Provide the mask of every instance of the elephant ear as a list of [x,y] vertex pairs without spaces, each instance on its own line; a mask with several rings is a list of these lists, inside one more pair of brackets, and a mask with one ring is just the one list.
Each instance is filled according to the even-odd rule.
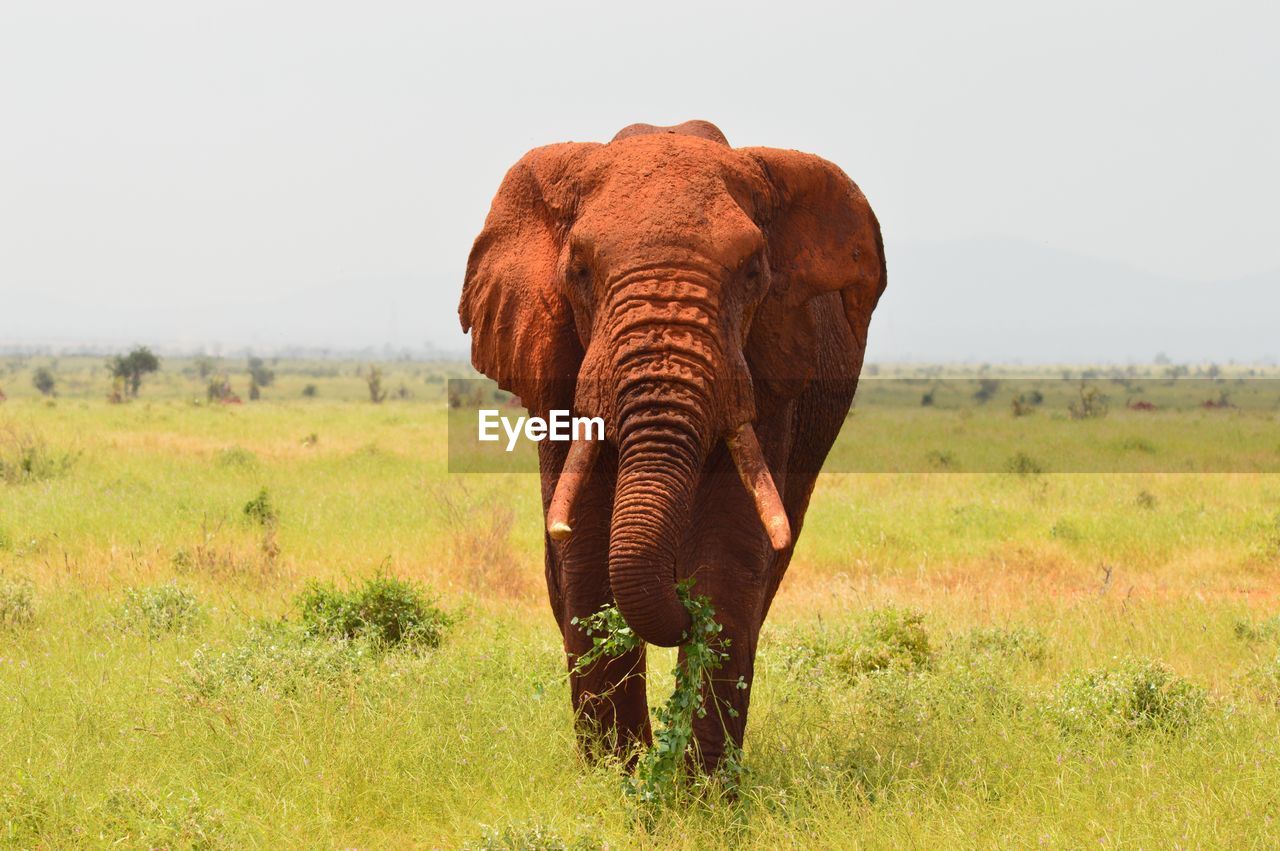
[[570,408],[577,373],[583,354],[574,326],[571,309],[559,283],[557,271],[563,240],[576,199],[575,178],[583,157],[598,144],[564,143],[533,149],[508,171],[493,201],[483,229],[475,241],[469,257],[459,311],[463,331],[470,331],[472,366],[518,397],[531,413],[543,415],[552,408]]
[[760,166],[773,191],[764,222],[773,286],[762,307],[782,319],[773,345],[765,347],[777,353],[758,357],[761,362],[775,361],[790,385],[809,378],[815,361],[811,349],[816,343],[814,298],[827,293],[840,292],[842,308],[858,348],[858,365],[866,344],[869,319],[888,282],[880,226],[863,193],[841,169],[820,157],[795,151],[769,148],[739,148]]

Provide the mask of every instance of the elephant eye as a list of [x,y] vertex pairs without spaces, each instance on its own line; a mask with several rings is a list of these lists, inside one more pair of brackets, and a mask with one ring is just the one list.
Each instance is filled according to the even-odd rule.
[[591,280],[591,272],[590,265],[581,250],[573,250],[568,258],[565,267],[565,277],[569,283],[577,285],[586,285]]

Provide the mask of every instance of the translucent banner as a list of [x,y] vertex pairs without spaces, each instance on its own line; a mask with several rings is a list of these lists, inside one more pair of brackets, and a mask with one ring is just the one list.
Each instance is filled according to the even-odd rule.
[[[1032,375],[1024,377],[952,377],[939,375],[864,376],[859,383],[853,406],[821,470],[838,473],[1006,473],[1026,476],[1061,473],[1280,473],[1280,379],[1267,377],[1195,377],[1175,375]],[[486,380],[449,379],[449,470],[457,473],[537,472],[538,445],[542,440],[570,439],[577,427],[579,435],[603,433],[604,423],[589,423],[568,409],[537,423],[516,399]],[[821,386],[809,384],[780,390],[821,403]],[[699,390],[708,395],[726,390],[713,384]]]

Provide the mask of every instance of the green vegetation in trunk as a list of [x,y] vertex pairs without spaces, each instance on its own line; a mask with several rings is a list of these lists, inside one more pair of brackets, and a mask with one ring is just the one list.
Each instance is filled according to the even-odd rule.
[[[682,655],[674,671],[675,687],[671,696],[655,713],[657,725],[652,746],[644,752],[633,774],[626,779],[624,788],[628,796],[644,804],[671,804],[679,791],[685,767],[689,762],[694,717],[705,718],[708,712],[706,696],[710,690],[712,674],[721,668],[728,657],[723,649],[729,642],[718,638],[723,628],[714,618],[715,610],[705,596],[691,597],[692,579],[676,585],[678,598],[693,619],[681,645]],[[571,621],[593,639],[593,648],[576,660],[575,671],[585,671],[602,658],[619,656],[642,646],[643,642],[626,623],[616,605],[609,605],[592,615]],[[736,748],[730,747],[721,761],[720,774],[732,784],[741,772],[740,757]],[[725,713],[736,717],[736,710],[724,706]],[[737,688],[747,688],[740,677]]]

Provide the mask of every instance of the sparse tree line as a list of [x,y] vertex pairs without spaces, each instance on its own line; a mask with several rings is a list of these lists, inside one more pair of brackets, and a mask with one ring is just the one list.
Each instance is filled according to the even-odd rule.
[[[111,381],[111,388],[107,396],[109,402],[119,404],[138,398],[146,377],[161,370],[161,358],[146,346],[136,346],[125,354],[115,355],[107,359],[105,367]],[[229,372],[222,368],[218,359],[201,354],[185,372],[205,383],[205,394],[207,403],[239,404],[242,400],[234,388]],[[407,399],[413,395],[403,381],[393,391],[384,385],[384,372],[376,363],[356,368],[356,375],[365,381],[371,403],[379,404],[388,398]],[[275,384],[276,372],[262,357],[250,356],[246,362],[249,401],[260,400],[263,390]],[[52,398],[58,394],[57,360],[50,365],[36,367],[32,373],[32,386],[43,396]],[[300,394],[306,398],[315,398],[320,394],[316,383],[306,383]],[[7,365],[12,373],[26,364],[20,359]],[[8,398],[0,388],[0,403]],[[334,368],[324,374],[336,376],[338,371]]]
[[[1154,410],[1152,403],[1134,399],[1135,382],[1156,380],[1171,386],[1177,379],[1200,378],[1223,383],[1267,374],[1256,369],[1225,371],[1219,364],[1195,365],[1175,364],[1162,355],[1155,360],[1155,368],[1134,366],[1060,371],[1061,378],[1081,382],[1080,398],[1067,407],[1072,419],[1090,419],[1107,416],[1110,399],[1095,387],[1085,389],[1084,382],[1109,382],[1118,386],[1128,398],[1123,406],[1135,410]],[[204,383],[206,403],[239,404],[245,392],[249,401],[261,400],[263,391],[276,385],[278,358],[247,357],[244,368],[247,385],[233,382],[233,373],[216,356],[200,355],[187,362],[181,372]],[[105,368],[112,382],[107,401],[120,404],[138,398],[145,379],[161,369],[161,358],[145,345],[106,359]],[[383,368],[375,363],[357,366],[354,375],[364,381],[370,402],[378,405],[387,399],[411,399],[411,391],[403,381],[389,388]],[[31,385],[43,396],[51,399],[59,395],[58,360],[31,370]],[[985,405],[1000,395],[1006,380],[989,377],[991,366],[985,363],[978,369],[977,390],[969,397],[974,404]],[[921,395],[919,405],[929,408],[940,401],[939,390],[956,389],[940,378],[943,367],[913,367],[911,372],[925,382],[933,377],[935,385]],[[1036,413],[1045,401],[1039,390],[1025,393],[1015,392],[1010,401],[1013,416],[1020,417]],[[314,366],[289,373],[329,379],[340,376],[337,366]],[[1235,408],[1229,390],[1223,389],[1217,396],[1202,401],[1201,408]],[[21,373],[30,363],[24,356],[9,359],[2,365],[8,374]],[[867,375],[889,378],[901,370],[890,367],[886,370],[874,364],[868,366]],[[314,399],[322,394],[317,383],[307,383],[301,389],[300,396]],[[428,385],[445,380],[437,374],[426,377]],[[462,403],[451,393],[448,401],[453,408]],[[7,398],[0,384],[0,404]]]

